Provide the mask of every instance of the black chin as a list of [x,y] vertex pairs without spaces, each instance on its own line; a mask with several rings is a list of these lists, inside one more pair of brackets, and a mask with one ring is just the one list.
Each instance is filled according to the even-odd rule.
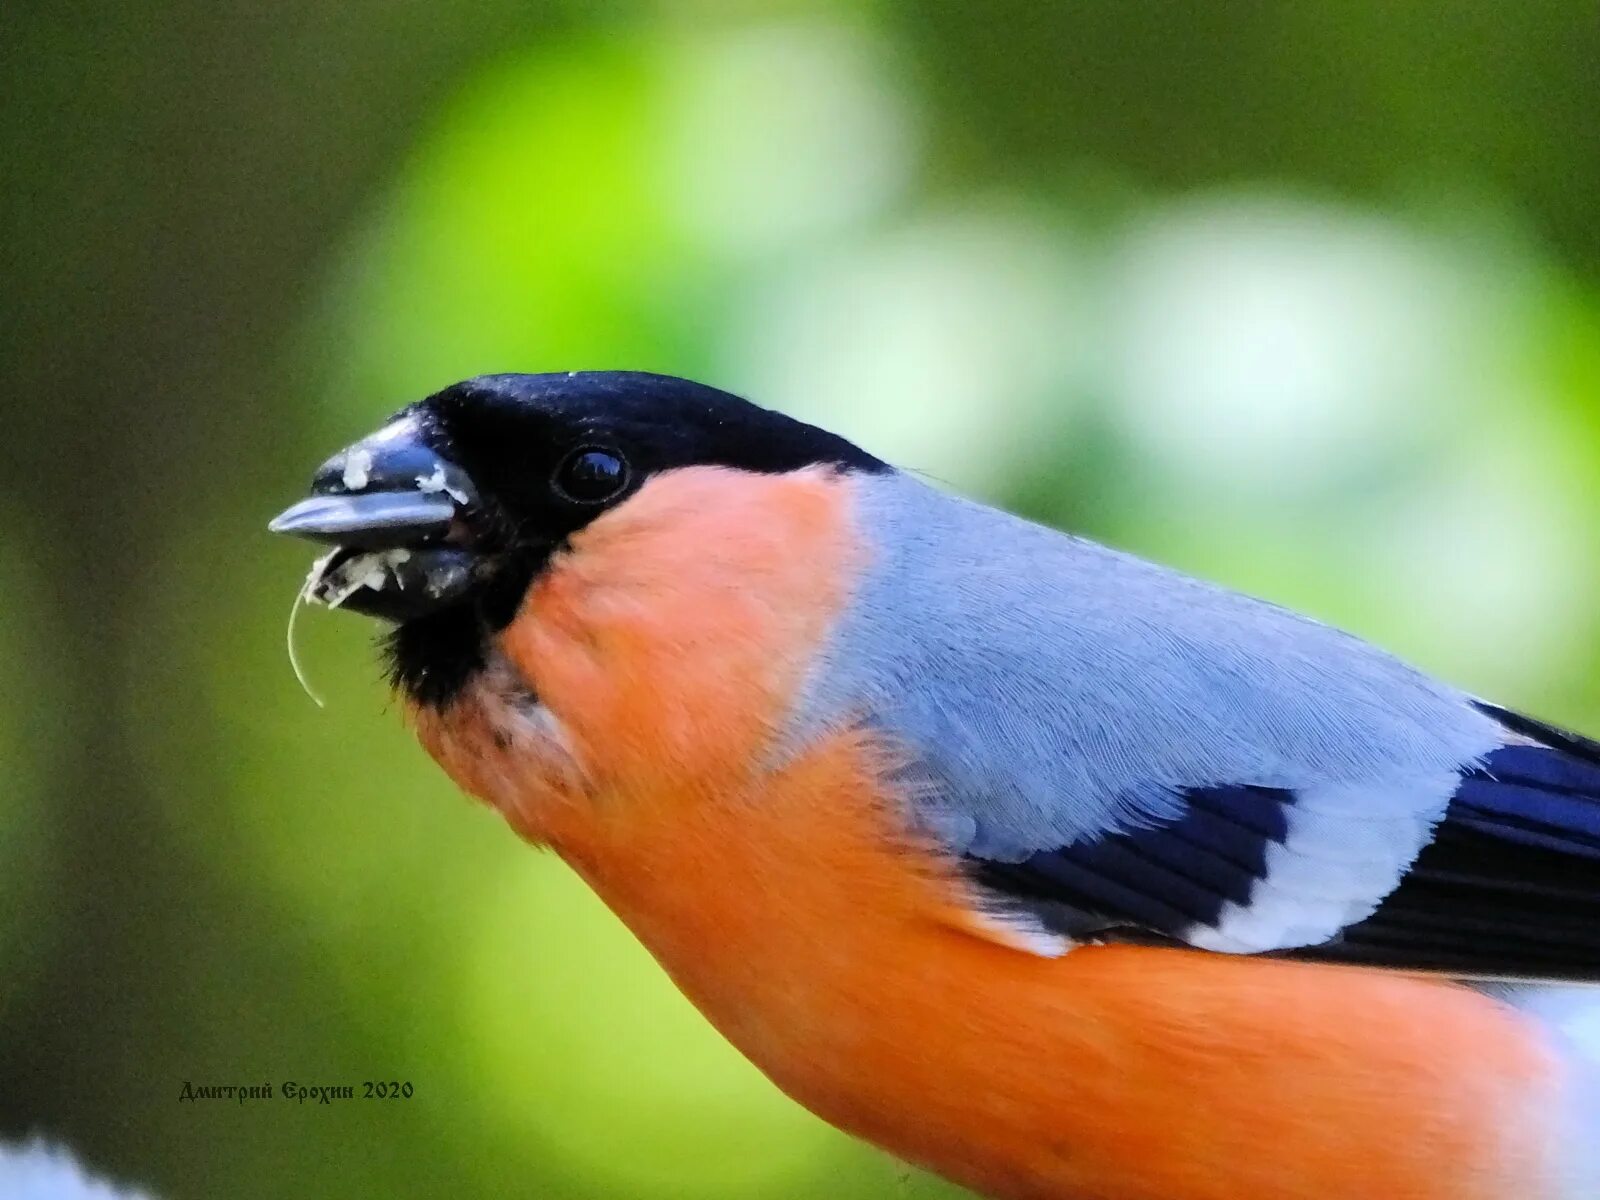
[[390,683],[419,706],[444,709],[486,665],[485,633],[474,605],[467,603],[408,620],[390,632],[384,640]]
[[441,709],[453,702],[487,664],[488,641],[513,620],[528,589],[550,557],[550,551],[519,548],[500,557],[493,575],[479,581],[468,596],[453,604],[406,619],[384,639],[389,677],[394,687],[420,706]]

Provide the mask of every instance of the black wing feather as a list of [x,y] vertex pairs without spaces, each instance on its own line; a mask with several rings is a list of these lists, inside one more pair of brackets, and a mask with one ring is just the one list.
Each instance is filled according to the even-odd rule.
[[[1600,981],[1600,743],[1506,710],[1479,704],[1516,739],[1467,768],[1429,844],[1371,916],[1320,945],[1280,952],[1298,958],[1479,975]],[[1267,852],[1285,838],[1294,792],[1239,784],[1190,790],[1180,820],[1040,852],[1012,864],[969,858],[966,866],[977,881],[1004,902],[1023,906],[1050,928],[1077,938],[1182,942],[1193,927],[1213,923],[1227,904],[1246,904],[1266,873]]]
[[1242,786],[1192,789],[1185,792],[1182,818],[1036,853],[1018,862],[999,862],[973,857],[966,861],[972,876],[989,890],[1026,907],[1050,929],[1083,940],[1131,933],[1143,942],[1153,936],[1178,940],[1193,926],[1214,923],[1228,902],[1245,903],[1266,871],[1266,851],[1287,835],[1286,809],[1294,793],[1278,788]]
[[1350,928],[1333,942],[1296,952],[1296,956],[1473,974],[1600,980],[1600,743],[1497,707],[1479,705],[1512,733],[1538,744],[1509,744],[1466,773],[1435,835],[1401,883],[1370,918]]

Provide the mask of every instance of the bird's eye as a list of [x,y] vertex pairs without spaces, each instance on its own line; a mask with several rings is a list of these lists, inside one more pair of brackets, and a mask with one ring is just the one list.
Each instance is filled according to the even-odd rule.
[[574,450],[559,464],[554,477],[555,488],[568,500],[586,504],[604,502],[621,492],[628,482],[628,468],[626,462],[617,454],[612,451],[591,447]]

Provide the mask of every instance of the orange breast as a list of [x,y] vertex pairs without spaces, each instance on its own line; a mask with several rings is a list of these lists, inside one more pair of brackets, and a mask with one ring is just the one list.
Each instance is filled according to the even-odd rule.
[[982,1191],[1014,1200],[1469,1200],[1543,1195],[1540,1118],[1557,1080],[1546,1051],[1513,1012],[1450,982],[1149,947],[1080,948],[1059,959],[1034,958],[959,930],[962,894],[947,862],[906,835],[900,800],[885,784],[886,752],[848,730],[835,732],[781,766],[773,747],[820,642],[862,564],[850,523],[848,485],[822,472],[760,478],[699,469],[664,477],[582,535],[538,585],[499,645],[503,660],[451,710],[417,714],[422,740],[464,787],[499,807],[527,838],[550,844],[592,884],[713,1023],[782,1087],[829,1121]]

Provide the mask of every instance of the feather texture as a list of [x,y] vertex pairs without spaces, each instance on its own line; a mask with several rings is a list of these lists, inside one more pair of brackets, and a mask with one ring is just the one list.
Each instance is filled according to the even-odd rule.
[[790,727],[794,746],[863,716],[905,754],[900,782],[918,824],[948,848],[987,893],[1073,940],[1162,939],[1233,953],[1281,952],[1399,966],[1581,978],[1600,973],[1600,745],[1481,703],[1356,638],[1285,610],[932,490],[901,474],[856,480],[858,518],[875,556],[805,684]]

